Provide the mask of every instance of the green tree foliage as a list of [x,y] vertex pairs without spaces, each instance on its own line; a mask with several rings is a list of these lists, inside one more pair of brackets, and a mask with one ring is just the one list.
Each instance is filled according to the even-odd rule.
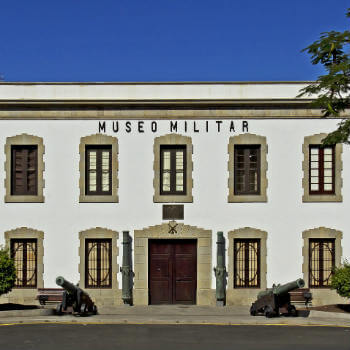
[[[311,64],[316,65],[321,64],[324,68],[327,74],[319,76],[317,80],[313,83],[300,90],[298,97],[314,95],[318,96],[313,103],[313,107],[321,108],[323,113],[324,117],[341,117],[350,104],[350,31],[346,30],[342,32],[333,31],[321,33],[321,38],[302,50],[311,55]],[[346,143],[350,144],[350,119],[342,119],[338,125],[338,129],[328,135],[323,141],[324,144]],[[346,14],[350,19],[350,7]]]
[[0,295],[8,293],[12,288],[14,285],[16,278],[16,272],[15,265],[13,259],[10,258],[8,250],[3,248],[0,245]]
[[350,298],[350,263],[346,260],[343,265],[335,268],[334,273],[332,276],[331,281],[331,288],[336,290],[339,295],[343,297]]

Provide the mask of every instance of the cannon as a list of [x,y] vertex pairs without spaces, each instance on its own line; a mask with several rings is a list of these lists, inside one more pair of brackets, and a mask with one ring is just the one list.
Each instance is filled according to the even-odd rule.
[[303,288],[305,284],[304,280],[300,278],[292,282],[282,285],[274,285],[270,288],[265,291],[262,291],[258,293],[257,299],[252,305],[250,309],[250,314],[253,316],[260,315],[264,315],[269,318],[278,316],[282,315],[291,316],[297,316],[297,311],[294,305],[292,305],[289,293],[291,291],[298,288]]
[[72,308],[74,314],[81,316],[96,315],[97,313],[97,308],[87,293],[77,286],[66,280],[60,276],[56,278],[56,284],[64,289],[62,302],[57,306],[56,311],[57,315],[62,315],[63,313],[68,312],[68,308]]

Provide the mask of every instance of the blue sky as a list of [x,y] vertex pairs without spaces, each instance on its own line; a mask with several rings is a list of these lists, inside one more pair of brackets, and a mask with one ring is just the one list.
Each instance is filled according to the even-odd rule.
[[275,0],[199,0],[103,0],[97,1],[83,0],[36,0],[0,0],[0,72],[7,81],[223,81],[240,81],[313,80],[322,72],[320,68],[312,67],[306,54],[299,51],[319,37],[320,32],[332,30],[343,30],[350,27],[350,20],[345,17],[346,8],[350,6],[349,0],[295,0],[291,1]]

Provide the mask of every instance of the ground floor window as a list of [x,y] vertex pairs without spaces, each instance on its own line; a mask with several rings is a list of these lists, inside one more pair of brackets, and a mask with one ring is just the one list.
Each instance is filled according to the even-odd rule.
[[86,239],[85,244],[85,269],[86,267],[85,276],[85,288],[112,288],[112,249],[111,251],[112,239]]
[[332,274],[333,269],[335,265],[335,239],[310,239],[309,244],[309,287],[330,287],[330,278]]
[[234,288],[260,288],[260,239],[234,239]]
[[20,288],[27,288],[25,287],[33,288],[37,287],[37,239],[11,239],[11,255],[14,260],[15,264],[17,277],[16,278],[15,287]]

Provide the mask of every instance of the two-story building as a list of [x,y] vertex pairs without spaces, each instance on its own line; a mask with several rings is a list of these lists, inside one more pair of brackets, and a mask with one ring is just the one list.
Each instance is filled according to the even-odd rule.
[[306,82],[101,83],[1,83],[0,87],[0,143],[5,151],[0,153],[0,182],[5,185],[0,187],[0,243],[8,246],[16,263],[17,279],[15,288],[0,301],[33,303],[38,288],[55,287],[55,277],[61,275],[84,288],[99,304],[121,304],[122,231],[128,231],[132,240],[133,300],[134,305],[160,304],[182,304],[215,305],[216,233],[222,230],[226,243],[226,266],[227,272],[226,305],[248,304],[254,300],[258,292],[275,283],[283,283],[302,277],[314,295],[313,305],[342,301],[329,287],[332,268],[350,256],[350,148],[341,144],[321,148],[322,138],[337,127],[338,120],[323,118],[321,111],[310,107],[311,99],[295,97]]

